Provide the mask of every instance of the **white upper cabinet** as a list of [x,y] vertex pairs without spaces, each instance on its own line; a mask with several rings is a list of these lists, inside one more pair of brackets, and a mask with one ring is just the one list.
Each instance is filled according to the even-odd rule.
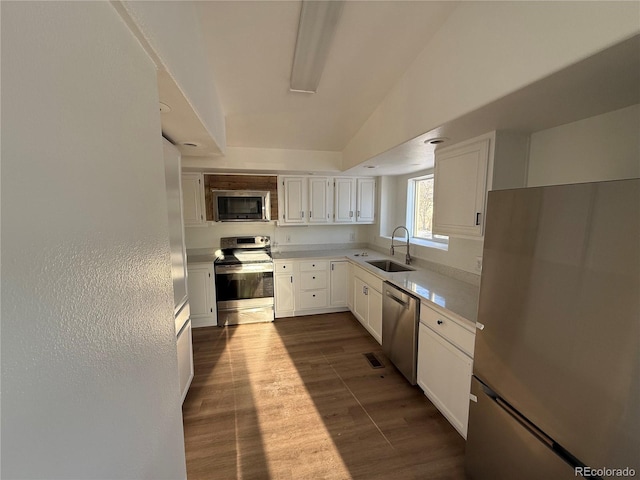
[[326,223],[330,222],[330,181],[328,177],[312,177],[308,179],[309,204],[308,221],[310,223]]
[[330,224],[353,223],[373,223],[375,219],[375,178],[328,177],[310,176],[280,176],[278,182],[278,191],[280,214],[279,220],[282,225]]
[[303,224],[307,222],[305,215],[307,208],[306,196],[307,192],[307,177],[281,177],[279,183],[282,187],[283,194],[278,196],[282,198],[282,208],[281,219],[283,223],[290,224]]
[[350,178],[345,177],[334,179],[334,223],[373,223],[375,220],[375,188],[376,182],[375,178]]
[[361,223],[373,223],[375,219],[375,188],[376,182],[375,178],[358,178],[356,192],[357,190],[356,213],[356,222]]
[[182,184],[183,204],[183,211],[184,225],[196,225],[205,223],[204,212],[204,195],[203,174],[199,173],[183,173],[181,177]]
[[334,223],[351,223],[355,221],[355,215],[356,183],[354,178],[334,178]]
[[487,191],[522,187],[526,186],[529,145],[529,136],[518,132],[495,131],[448,148],[436,151],[434,178],[434,207],[433,230],[437,234],[457,236],[482,237],[484,232]]
[[481,141],[436,152],[434,179],[434,210],[433,231],[438,234],[449,235],[482,236],[483,230],[487,184],[487,169],[488,165],[490,140],[486,139]]

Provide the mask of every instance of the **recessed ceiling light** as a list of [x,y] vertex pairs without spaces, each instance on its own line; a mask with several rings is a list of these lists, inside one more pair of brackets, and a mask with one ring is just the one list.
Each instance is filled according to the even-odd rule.
[[163,113],[167,113],[171,111],[171,107],[168,105],[164,103],[161,102],[159,103],[160,107],[160,112]]
[[425,144],[437,145],[443,143],[450,138],[446,137],[433,137],[435,138],[431,138],[424,141]]

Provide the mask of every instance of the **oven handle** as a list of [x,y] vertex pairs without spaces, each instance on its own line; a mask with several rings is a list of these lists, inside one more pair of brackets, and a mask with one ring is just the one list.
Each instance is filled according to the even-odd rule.
[[253,264],[231,265],[219,265],[215,266],[215,274],[249,273],[272,272],[274,271],[273,264],[262,264]]

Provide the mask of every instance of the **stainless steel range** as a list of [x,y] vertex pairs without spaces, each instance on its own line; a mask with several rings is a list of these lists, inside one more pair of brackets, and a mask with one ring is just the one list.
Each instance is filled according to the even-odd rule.
[[270,236],[245,236],[243,237],[226,237],[221,239],[221,249],[222,253],[215,261],[215,276],[218,322],[218,326],[274,321],[274,284],[273,273],[274,269],[270,249]]

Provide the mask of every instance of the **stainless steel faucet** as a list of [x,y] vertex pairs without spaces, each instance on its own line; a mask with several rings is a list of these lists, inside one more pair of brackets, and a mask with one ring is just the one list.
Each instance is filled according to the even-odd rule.
[[394,245],[394,240],[395,234],[398,229],[404,229],[407,235],[406,242],[406,250],[405,263],[409,266],[411,262],[410,249],[410,242],[409,244],[410,235],[408,229],[404,226],[399,226],[394,229],[392,236],[392,240],[390,250],[390,255],[393,256],[395,252],[395,247],[404,245]]

